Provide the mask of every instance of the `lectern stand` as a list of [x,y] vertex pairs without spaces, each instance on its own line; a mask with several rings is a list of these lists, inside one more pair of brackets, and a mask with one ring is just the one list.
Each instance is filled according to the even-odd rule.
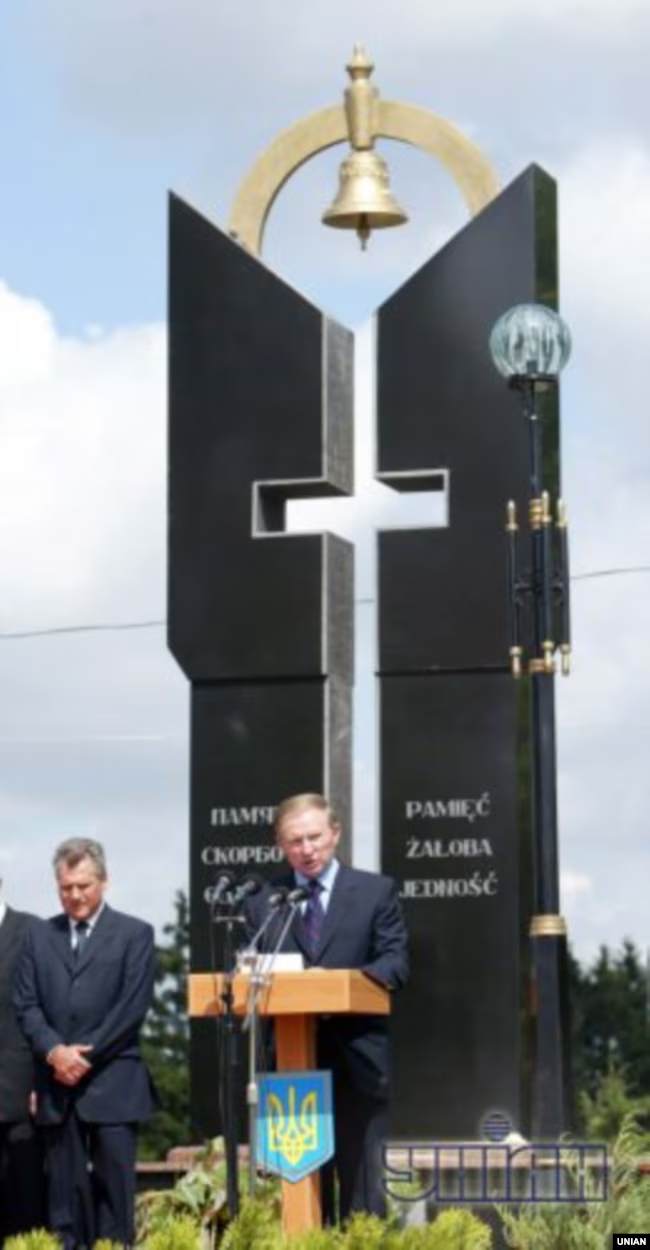
[[[278,1071],[308,1070],[315,1068],[315,1017],[324,1014],[366,1014],[387,1015],[390,1011],[390,994],[358,970],[334,970],[314,968],[301,972],[273,973],[269,987],[260,994],[259,1015],[275,1018],[276,1055]],[[282,1182],[283,1227],[286,1233],[296,1233],[321,1224],[320,1174],[315,1172],[298,1183]],[[197,973],[189,977],[189,1014],[194,1017],[215,1016],[222,1012],[223,974]],[[234,1011],[243,1016],[247,1010],[249,977],[238,975],[234,980]]]

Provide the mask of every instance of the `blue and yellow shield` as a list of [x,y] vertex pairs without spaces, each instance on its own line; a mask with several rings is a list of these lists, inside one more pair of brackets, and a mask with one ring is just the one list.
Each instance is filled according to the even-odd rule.
[[279,1174],[285,1181],[298,1182],[329,1160],[334,1154],[334,1134],[331,1071],[298,1071],[264,1075],[258,1078],[259,1096],[257,1130],[257,1152],[259,1165],[268,1171]]

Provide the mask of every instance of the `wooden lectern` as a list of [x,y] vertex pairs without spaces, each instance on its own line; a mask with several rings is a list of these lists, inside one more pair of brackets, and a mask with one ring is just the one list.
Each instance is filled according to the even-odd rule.
[[[336,970],[313,968],[305,971],[273,973],[269,987],[260,993],[259,1015],[275,1019],[277,1071],[307,1070],[316,1068],[315,1039],[315,1017],[324,1014],[366,1014],[387,1015],[390,1011],[390,993],[357,970]],[[295,1233],[321,1224],[320,1174],[316,1171],[298,1183],[282,1182],[283,1225],[286,1233]],[[195,1017],[215,1016],[223,1010],[221,995],[224,987],[224,974],[197,973],[189,976],[189,1015]],[[246,1011],[250,977],[237,975],[233,982],[235,1012],[243,1016]]]

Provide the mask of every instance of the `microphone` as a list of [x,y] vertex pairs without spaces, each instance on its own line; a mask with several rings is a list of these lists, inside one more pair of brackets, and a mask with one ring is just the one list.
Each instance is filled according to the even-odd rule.
[[243,953],[246,954],[257,953],[260,940],[266,932],[278,911],[287,905],[288,888],[284,886],[277,886],[269,895],[267,901],[267,910],[264,919]]
[[279,886],[271,892],[268,898],[267,903],[269,910],[276,910],[287,903],[289,891],[287,886]]
[[210,891],[209,901],[211,907],[214,907],[223,901],[228,892],[235,883],[235,877],[233,873],[227,870],[220,873],[216,881],[212,887],[209,887]]
[[285,902],[287,913],[278,938],[273,949],[268,957],[267,975],[270,975],[277,956],[282,947],[285,937],[289,930],[296,912],[300,904],[309,898],[309,890],[305,887],[299,886],[287,892]]
[[260,891],[263,883],[261,878],[256,874],[248,874],[233,892],[232,901],[235,906]]
[[303,886],[298,886],[287,893],[286,901],[290,906],[295,907],[309,898],[309,892],[307,888]]

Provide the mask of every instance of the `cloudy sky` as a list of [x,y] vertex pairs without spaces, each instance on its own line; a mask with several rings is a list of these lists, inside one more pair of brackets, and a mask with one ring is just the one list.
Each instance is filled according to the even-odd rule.
[[[563,479],[572,525],[575,674],[557,687],[563,907],[577,954],[588,959],[603,941],[617,946],[625,935],[647,946],[650,575],[649,453],[646,362],[650,337],[650,120],[647,87],[650,23],[648,0],[549,0],[537,7],[509,0],[405,0],[401,5],[353,0],[251,0],[26,0],[5,10],[0,59],[0,690],[0,871],[14,904],[47,913],[54,905],[48,862],[53,844],[64,835],[88,834],[105,840],[113,864],[115,904],[165,922],[175,887],[187,881],[187,685],[164,648],[166,194],[171,188],[223,226],[239,180],[280,128],[339,99],[353,42],[364,41],[374,58],[381,95],[423,105],[458,125],[489,156],[504,186],[534,159],[560,181],[561,309],[572,327],[575,350],[563,387]],[[322,230],[318,218],[334,191],[340,148],[306,165],[281,195],[269,220],[264,260],[340,321],[362,327],[360,359],[368,352],[367,321],[374,307],[467,220],[454,184],[430,158],[399,145],[384,145],[397,195],[411,213],[410,227],[376,236],[364,256],[348,234]],[[358,726],[356,859],[373,863],[369,681],[361,672]],[[143,628],[11,638],[8,634],[132,622]],[[369,656],[370,605],[359,606],[360,651]],[[369,547],[362,559],[358,597],[372,595]],[[355,535],[359,519],[342,505],[336,525]]]

